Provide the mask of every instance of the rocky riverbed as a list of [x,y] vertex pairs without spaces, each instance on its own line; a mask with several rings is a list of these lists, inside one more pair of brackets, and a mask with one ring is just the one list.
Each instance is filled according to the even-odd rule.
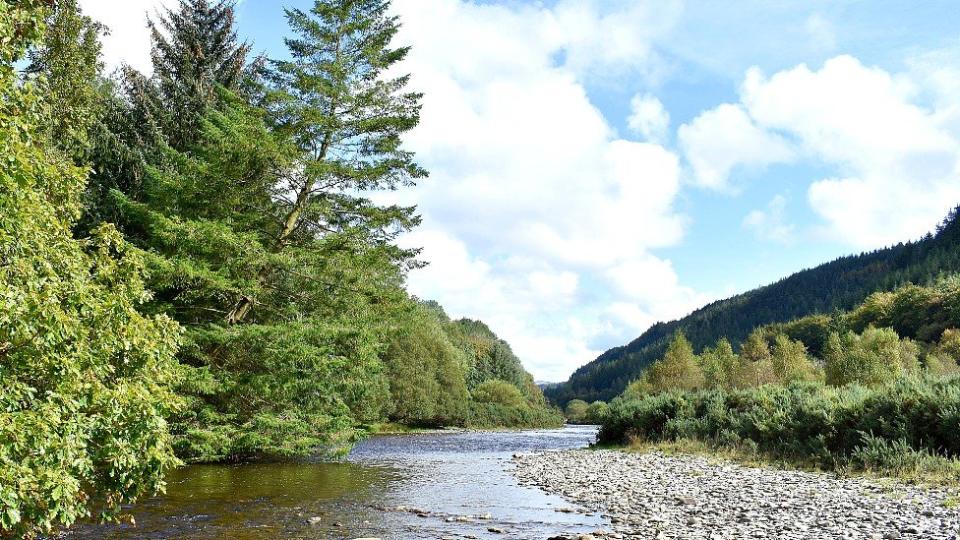
[[695,456],[669,456],[658,453],[642,454],[608,450],[599,451],[575,450],[514,456],[515,473],[521,484],[534,486],[564,497],[572,506],[559,511],[604,514],[612,524],[610,530],[593,533],[593,538],[632,539],[732,540],[737,539],[891,539],[960,540],[960,508],[955,507],[957,500],[946,490],[928,489],[856,478],[841,478],[828,474],[746,467]]

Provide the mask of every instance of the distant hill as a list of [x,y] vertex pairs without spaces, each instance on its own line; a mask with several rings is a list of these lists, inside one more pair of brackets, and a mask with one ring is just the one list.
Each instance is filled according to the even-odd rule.
[[656,324],[627,345],[611,349],[577,370],[566,383],[543,389],[548,398],[561,405],[574,398],[590,401],[598,399],[609,400],[616,396],[651,363],[662,355],[668,339],[678,330],[682,330],[698,350],[725,336],[736,345],[756,327],[771,323],[784,322],[807,315],[852,308],[871,293],[880,290],[891,290],[906,283],[925,284],[932,282],[942,275],[960,272],[960,221],[957,207],[938,227],[935,234],[929,234],[920,240],[857,255],[843,257],[811,269],[801,271],[777,282],[730,298],[712,303],[679,320]]

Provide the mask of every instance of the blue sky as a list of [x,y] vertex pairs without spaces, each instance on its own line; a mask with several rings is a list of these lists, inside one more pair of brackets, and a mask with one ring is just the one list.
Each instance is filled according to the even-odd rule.
[[[431,266],[409,277],[413,293],[440,301],[452,315],[481,318],[508,340],[538,379],[560,380],[607,348],[628,342],[655,321],[681,316],[704,303],[758,286],[836,257],[922,236],[960,199],[960,15],[955,2],[859,1],[758,2],[574,0],[547,2],[442,0],[396,0],[393,7],[404,25],[398,40],[414,47],[402,70],[413,74],[412,86],[425,93],[423,123],[407,140],[432,175],[417,188],[383,198],[420,206],[425,225],[403,242],[422,247]],[[82,0],[80,5],[115,29],[106,46],[108,64],[124,61],[146,70],[146,37],[135,29],[159,1]],[[286,26],[279,2],[244,0],[238,7],[239,33],[259,51],[283,57]],[[282,4],[308,9],[311,1],[297,0]]]

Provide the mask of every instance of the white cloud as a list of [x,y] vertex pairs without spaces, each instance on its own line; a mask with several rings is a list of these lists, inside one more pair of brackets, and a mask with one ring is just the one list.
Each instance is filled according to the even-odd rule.
[[153,17],[165,7],[172,7],[177,4],[177,0],[79,0],[79,6],[85,14],[109,27],[109,34],[102,39],[104,59],[108,73],[124,63],[144,73],[153,72],[150,60],[150,35],[147,29],[147,16]]
[[627,70],[638,70],[649,73],[656,70],[659,62],[653,49],[654,40],[667,34],[679,20],[683,6],[681,0],[646,1],[628,0],[561,0],[548,14],[558,43],[562,44],[566,58],[565,67],[578,72],[590,71],[594,75],[617,73]]
[[783,244],[790,244],[794,239],[796,226],[787,222],[785,214],[787,199],[782,195],[776,195],[768,204],[765,210],[753,210],[744,219],[743,223],[744,227],[751,229],[758,238]]
[[[942,71],[926,72],[942,86],[927,89],[942,98],[932,110],[917,104],[925,80],[913,74],[894,75],[882,69],[865,66],[851,56],[839,56],[829,60],[816,72],[803,64],[767,77],[756,67],[747,71],[739,104],[726,104],[700,114],[691,124],[680,128],[680,142],[700,184],[710,187],[725,187],[733,168],[742,164],[767,164],[789,161],[795,155],[804,158],[804,164],[833,168],[835,175],[814,180],[808,191],[809,205],[825,220],[824,234],[858,247],[875,247],[921,236],[960,199],[960,142],[957,137],[957,98],[943,100],[943,88],[951,88],[952,74]],[[761,213],[751,219],[761,223]]]
[[[610,303],[630,305],[646,314],[650,321],[688,311],[698,296],[681,285],[671,265],[650,255],[651,248],[674,245],[681,239],[685,220],[673,207],[681,184],[678,157],[660,145],[620,140],[599,110],[591,102],[582,83],[597,67],[616,62],[643,62],[651,53],[648,36],[663,30],[648,28],[654,12],[640,2],[615,3],[613,10],[599,2],[562,2],[552,9],[534,5],[492,5],[450,0],[398,0],[393,6],[404,22],[398,40],[414,46],[402,71],[413,73],[412,87],[425,92],[421,124],[407,141],[432,176],[412,191],[397,195],[418,205],[425,218],[423,229],[405,241],[425,246],[424,259],[434,263],[411,276],[409,288],[421,297],[438,299],[452,315],[482,318],[507,340],[538,378],[560,380],[600,352],[598,341],[636,337],[638,317],[628,324],[610,315]],[[623,285],[648,289],[627,297]]]
[[906,76],[895,76],[879,68],[866,67],[851,56],[840,56],[826,62],[818,72],[802,65],[766,78],[757,70],[749,70],[743,89],[743,102],[756,122],[764,127],[791,133],[808,154],[836,168],[839,175],[814,182],[809,189],[808,196],[812,208],[827,221],[829,234],[861,247],[874,247],[920,236],[931,229],[932,225],[960,200],[960,142],[941,126],[941,116],[914,103],[918,90],[915,82]]
[[636,94],[631,101],[631,113],[627,120],[628,127],[649,142],[662,142],[666,139],[670,123],[670,116],[660,100],[654,96],[647,94]]
[[792,159],[794,154],[788,142],[781,137],[758,127],[740,105],[724,104],[702,113],[691,122],[680,127],[678,131],[679,144],[692,168],[694,181],[701,186],[719,190],[730,189],[729,176],[736,167],[758,168]]

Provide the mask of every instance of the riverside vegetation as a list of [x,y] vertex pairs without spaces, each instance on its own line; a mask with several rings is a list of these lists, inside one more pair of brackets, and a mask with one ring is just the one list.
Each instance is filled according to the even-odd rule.
[[612,403],[599,436],[600,442],[621,443],[634,439],[650,442],[695,440],[716,447],[733,448],[831,469],[869,470],[901,476],[954,482],[960,478],[960,331],[960,279],[948,278],[931,287],[905,286],[893,292],[874,293],[855,309],[828,316],[816,315],[756,329],[735,353],[730,343],[723,339],[697,356],[682,333],[675,334],[663,358],[654,363]]
[[0,4],[0,360],[0,537],[28,537],[56,530],[82,518],[119,519],[122,506],[163,489],[165,473],[182,463],[283,458],[338,451],[383,421],[415,426],[548,426],[562,423],[507,345],[480,321],[448,319],[440,306],[411,297],[403,288],[406,272],[423,264],[415,250],[400,249],[393,240],[420,222],[414,208],[375,204],[368,193],[404,188],[427,176],[402,144],[402,136],[418,124],[421,95],[407,89],[408,77],[390,75],[408,50],[390,45],[399,24],[381,0],[318,0],[310,11],[289,10],[288,60],[251,58],[249,45],[237,39],[232,1],[184,0],[149,23],[154,74],[145,76],[128,67],[104,76],[98,37],[106,30],[81,13],[75,0],[3,0]]

